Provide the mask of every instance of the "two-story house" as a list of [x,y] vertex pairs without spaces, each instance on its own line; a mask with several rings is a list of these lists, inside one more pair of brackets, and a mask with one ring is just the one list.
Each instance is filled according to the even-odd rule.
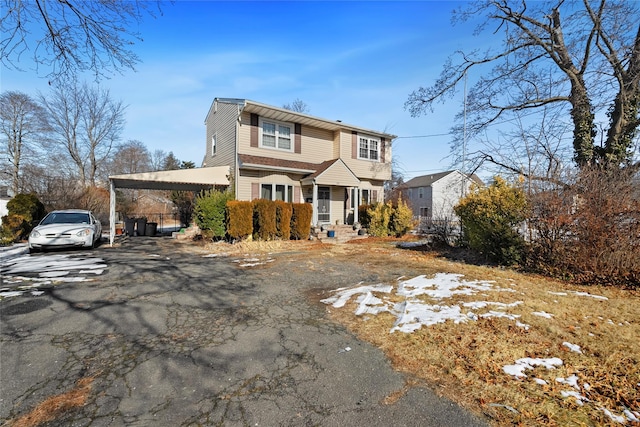
[[229,166],[233,188],[237,200],[251,200],[262,198],[292,202],[307,202],[313,205],[313,224],[351,224],[358,221],[358,205],[384,201],[383,183],[391,178],[391,142],[396,136],[343,123],[339,120],[329,120],[260,103],[245,99],[215,98],[205,119],[206,131],[206,151],[202,167]]
[[468,194],[472,184],[483,185],[482,180],[474,174],[469,177],[457,170],[451,170],[443,172],[419,176],[408,181],[401,186],[403,198],[412,209],[414,217],[429,221],[452,221],[456,216],[453,209],[463,196]]

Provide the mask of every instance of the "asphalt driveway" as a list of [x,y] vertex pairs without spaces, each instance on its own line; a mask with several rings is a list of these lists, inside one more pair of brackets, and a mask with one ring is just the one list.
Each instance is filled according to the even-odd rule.
[[[360,340],[325,317],[325,308],[309,297],[316,291],[399,277],[401,271],[372,272],[363,260],[321,256],[295,251],[251,257],[207,256],[171,239],[142,237],[131,239],[112,249],[105,244],[94,251],[69,252],[70,258],[94,259],[103,271],[74,270],[74,274],[91,280],[39,286],[37,293],[25,293],[0,301],[0,421],[16,420],[52,397],[77,390],[84,398],[82,405],[69,408],[45,425],[104,426],[179,426],[202,425],[246,426],[360,426],[478,426],[486,423],[424,387],[406,387],[406,376],[393,370],[381,351]],[[54,253],[32,255],[25,265],[40,265]],[[14,286],[21,280],[7,275],[4,268],[3,287]],[[41,273],[21,271],[19,276],[27,278]]]

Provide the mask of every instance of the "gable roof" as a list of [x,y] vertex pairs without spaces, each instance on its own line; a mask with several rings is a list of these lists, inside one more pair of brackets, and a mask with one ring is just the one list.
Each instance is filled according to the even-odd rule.
[[[453,173],[462,173],[457,170],[452,170],[448,171],[432,174],[424,175],[413,178],[405,183],[400,187],[407,188],[428,187],[437,181]],[[469,178],[478,184],[483,185],[482,181],[476,174],[472,174]]]
[[359,185],[360,181],[350,168],[345,163],[342,159],[335,159],[326,161],[320,164],[316,172],[306,177],[301,181],[304,183],[310,183],[314,182],[320,185],[329,185],[346,186],[350,187]]
[[269,105],[260,103],[246,99],[230,98],[215,98],[207,115],[207,118],[216,102],[233,104],[237,104],[239,114],[243,111],[256,114],[260,116],[269,118],[280,121],[297,123],[317,128],[333,131],[341,130],[354,131],[380,137],[389,140],[396,139],[396,135],[364,128],[344,123],[339,120],[330,120]]

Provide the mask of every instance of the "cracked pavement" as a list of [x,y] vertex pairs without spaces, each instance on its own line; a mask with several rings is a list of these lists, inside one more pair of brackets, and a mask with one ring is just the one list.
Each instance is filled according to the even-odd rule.
[[[397,259],[382,271],[371,271],[365,260],[307,252],[270,253],[270,263],[243,269],[233,257],[205,257],[195,249],[170,239],[140,237],[123,241],[119,247],[102,246],[81,256],[101,258],[107,266],[104,272],[87,282],[71,282],[42,287],[43,295],[26,295],[0,300],[0,420],[6,423],[27,413],[48,398],[77,388],[86,379],[92,386],[83,405],[63,412],[43,425],[103,426],[336,426],[340,425],[397,426],[483,426],[486,422],[424,387],[406,387],[406,376],[394,371],[382,351],[360,340],[325,316],[325,307],[309,298],[311,293],[366,282],[391,280],[408,273]],[[392,404],[384,401],[402,391]],[[48,253],[31,256],[49,257]]]

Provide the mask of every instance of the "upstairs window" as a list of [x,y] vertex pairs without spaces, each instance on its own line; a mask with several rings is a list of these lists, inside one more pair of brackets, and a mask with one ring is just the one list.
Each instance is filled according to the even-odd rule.
[[370,160],[374,161],[378,161],[380,157],[379,149],[380,145],[379,140],[369,137],[359,136],[359,157],[357,158]]
[[292,136],[291,138],[293,124],[264,120],[261,119],[261,124],[260,129],[261,131],[260,146],[266,148],[270,148],[288,151],[292,151]]
[[211,156],[215,156],[216,152],[216,134],[213,134],[211,142],[212,142],[211,149]]

